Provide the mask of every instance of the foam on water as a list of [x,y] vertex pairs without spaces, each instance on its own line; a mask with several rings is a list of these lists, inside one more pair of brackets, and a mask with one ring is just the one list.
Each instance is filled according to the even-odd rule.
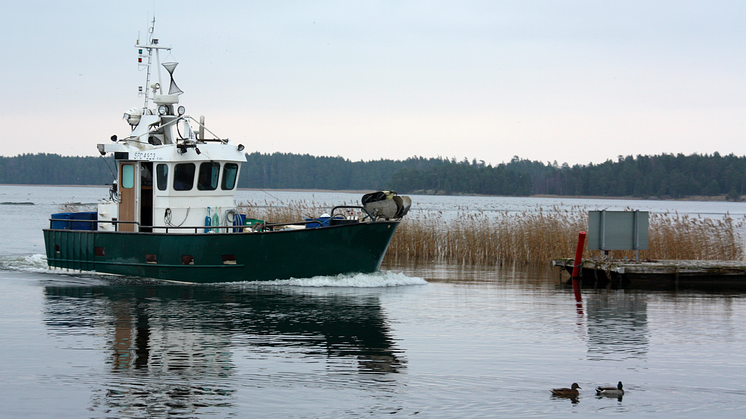
[[31,272],[45,272],[49,271],[46,256],[42,254],[33,254],[35,255],[15,256],[8,256],[0,258],[0,269],[9,270]]
[[426,285],[427,283],[423,278],[415,277],[409,277],[400,272],[396,272],[388,271],[369,274],[357,273],[359,274],[342,274],[334,276],[320,276],[309,278],[293,278],[285,280],[265,281],[250,282],[251,284],[307,287],[345,287],[366,288],[389,287],[415,285]]

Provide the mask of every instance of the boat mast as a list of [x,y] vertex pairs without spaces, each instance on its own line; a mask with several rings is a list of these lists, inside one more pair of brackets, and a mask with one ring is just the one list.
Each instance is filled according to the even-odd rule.
[[[163,47],[158,45],[159,40],[153,37],[155,21],[154,16],[148,31],[147,41],[145,45],[141,45],[139,37],[135,46],[138,50],[138,66],[146,68],[146,82],[144,90],[144,101],[143,114],[146,114],[148,109],[148,103],[150,99],[151,89],[153,95],[158,94],[162,94],[162,88],[160,66],[160,50],[164,50],[171,51],[171,47]],[[153,55],[154,51],[157,69],[158,81],[150,86],[151,70]],[[142,85],[139,90],[142,92]]]

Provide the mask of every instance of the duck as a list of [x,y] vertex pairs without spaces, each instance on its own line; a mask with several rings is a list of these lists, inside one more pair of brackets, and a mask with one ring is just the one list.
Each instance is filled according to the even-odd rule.
[[572,383],[571,388],[556,388],[551,390],[552,395],[562,397],[577,397],[579,394],[578,389],[582,389],[577,383]]
[[596,392],[597,396],[601,396],[618,397],[624,395],[623,385],[621,381],[619,381],[616,387],[612,386],[600,386],[596,388]]

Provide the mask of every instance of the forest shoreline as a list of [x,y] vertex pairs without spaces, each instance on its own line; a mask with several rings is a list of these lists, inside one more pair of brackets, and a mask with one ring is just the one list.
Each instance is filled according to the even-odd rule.
[[[583,199],[606,200],[664,201],[690,201],[713,202],[725,202],[727,195],[709,196],[691,196],[679,198],[661,197],[607,196],[581,196],[569,195],[535,194],[537,195],[521,196],[523,198]],[[242,191],[297,192],[318,193],[339,193],[364,194],[372,192],[372,190],[347,190],[313,189],[290,188],[284,189],[280,188],[276,189],[270,188],[237,188],[237,190]],[[516,198],[516,196],[504,195],[495,195],[473,194],[454,193],[450,194],[442,193],[424,193],[418,191],[409,194],[411,195],[438,196],[460,196]],[[110,185],[80,185],[40,184],[0,184],[4,186],[47,187],[63,187],[102,188]]]

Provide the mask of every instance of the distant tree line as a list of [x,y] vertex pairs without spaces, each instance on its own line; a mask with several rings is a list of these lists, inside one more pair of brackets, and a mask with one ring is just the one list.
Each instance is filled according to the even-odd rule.
[[247,162],[243,164],[239,179],[239,187],[267,189],[318,189],[341,190],[380,190],[388,188],[390,179],[395,172],[406,168],[423,170],[444,164],[441,158],[429,158],[415,157],[402,161],[387,160],[361,161],[355,162],[339,157],[317,157],[306,154],[302,155],[286,153],[263,154],[256,152],[247,155]]
[[[247,155],[247,162],[242,165],[239,180],[239,187],[244,188],[288,189],[371,190],[385,189],[393,173],[404,168],[423,170],[444,163],[443,159],[414,157],[403,161],[383,160],[352,162],[341,157],[321,157],[284,153],[263,154],[255,152]],[[110,184],[115,179],[116,163],[112,157],[65,157],[54,154],[25,154],[13,157],[0,157],[0,184],[98,185]]]
[[[726,195],[729,199],[738,200],[746,188],[746,158],[733,155],[722,156],[718,153],[700,155],[666,154],[651,156],[619,156],[616,161],[608,160],[600,164],[574,165],[532,161],[515,157],[509,162],[492,166],[476,160],[414,157],[403,160],[350,161],[341,157],[322,157],[284,153],[255,153],[247,154],[247,162],[242,165],[238,187],[265,189],[392,190],[405,193],[477,194],[517,196],[538,195],[683,198],[689,196],[711,196]],[[102,185],[112,183],[115,164],[111,157],[65,157],[53,154],[25,154],[14,157],[0,157],[0,184]]]
[[418,190],[473,194],[591,196],[652,198],[681,198],[689,196],[714,196],[725,195],[728,199],[739,200],[746,187],[746,158],[733,155],[722,156],[717,152],[711,155],[700,155],[666,154],[651,156],[618,156],[617,161],[608,160],[602,164],[573,165],[531,161],[514,156],[509,163],[503,163],[493,167],[482,162],[445,160],[443,165],[422,170],[401,170],[394,174],[389,183],[390,188],[405,191]]
[[115,164],[113,157],[71,157],[41,153],[39,154],[24,154],[13,157],[0,157],[0,184],[30,184],[69,185],[101,185],[110,184],[114,178]]
[[546,176],[547,193],[559,193],[561,189],[565,194],[584,195],[619,196],[677,198],[692,196],[708,196],[727,195],[730,199],[739,200],[746,187],[746,157],[738,157],[732,154],[723,157],[717,152],[711,155],[701,155],[665,154],[654,156],[619,156],[616,162],[609,160],[601,164],[593,165],[555,168],[553,176]]

